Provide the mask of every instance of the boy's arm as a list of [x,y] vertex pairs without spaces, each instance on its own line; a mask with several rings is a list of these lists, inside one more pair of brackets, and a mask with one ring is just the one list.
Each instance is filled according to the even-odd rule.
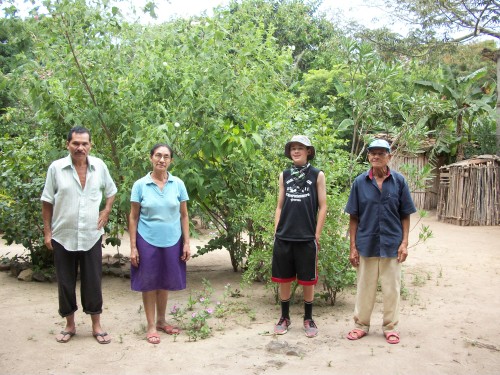
[[326,219],[327,209],[327,204],[326,183],[326,179],[324,174],[321,170],[318,175],[317,184],[318,206],[318,211],[316,229],[315,235],[317,243],[319,247],[319,241],[322,231]]
[[280,218],[283,205],[285,196],[285,192],[283,182],[283,173],[281,173],[279,177],[279,193],[277,205],[275,213],[274,233],[276,234],[277,229]]

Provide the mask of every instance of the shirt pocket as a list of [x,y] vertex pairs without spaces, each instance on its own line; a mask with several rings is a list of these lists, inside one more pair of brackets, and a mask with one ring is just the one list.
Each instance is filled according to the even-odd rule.
[[398,211],[399,205],[400,204],[399,197],[395,194],[392,192],[385,194],[383,198],[383,204],[387,207],[391,209],[391,211],[394,210]]
[[102,195],[103,195],[102,191],[99,186],[93,186],[88,190],[87,195],[87,199],[88,199],[92,201],[98,201],[102,200]]

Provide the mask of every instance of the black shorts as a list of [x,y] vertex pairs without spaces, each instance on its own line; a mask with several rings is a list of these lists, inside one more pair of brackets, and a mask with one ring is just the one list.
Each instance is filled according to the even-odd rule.
[[318,280],[317,264],[318,256],[318,251],[315,240],[305,241],[288,241],[275,238],[272,263],[272,281],[280,283],[290,282],[296,280],[302,285],[316,285]]

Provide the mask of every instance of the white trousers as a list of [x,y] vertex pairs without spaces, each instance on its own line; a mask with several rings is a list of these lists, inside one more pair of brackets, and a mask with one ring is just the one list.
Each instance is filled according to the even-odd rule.
[[360,263],[357,269],[357,292],[355,305],[354,318],[356,328],[368,332],[370,327],[370,319],[375,304],[378,281],[380,280],[383,298],[383,322],[382,327],[384,332],[388,332],[395,331],[399,321],[400,296],[401,282],[401,263],[397,263],[397,258],[366,257],[360,256]]

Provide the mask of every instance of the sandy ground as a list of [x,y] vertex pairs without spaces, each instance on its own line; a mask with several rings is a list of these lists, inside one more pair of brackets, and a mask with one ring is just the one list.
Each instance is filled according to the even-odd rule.
[[[292,328],[285,336],[275,337],[263,334],[271,329],[279,315],[279,308],[260,282],[242,290],[239,285],[241,274],[232,272],[228,252],[219,251],[191,260],[188,267],[188,290],[170,294],[169,307],[186,304],[190,290],[200,290],[202,278],[206,278],[215,289],[213,299],[222,298],[225,284],[231,283],[231,290],[240,289],[243,296],[237,299],[229,298],[227,303],[242,307],[240,313],[234,311],[224,320],[212,319],[213,337],[191,343],[184,332],[175,339],[162,333],[160,345],[149,344],[144,339],[144,318],[140,294],[130,291],[128,279],[105,276],[103,283],[105,308],[102,318],[103,327],[113,336],[113,343],[99,346],[91,335],[90,318],[79,311],[77,315],[77,335],[67,344],[56,343],[54,336],[65,324],[57,313],[57,289],[54,283],[29,283],[18,281],[4,272],[0,273],[0,318],[4,325],[0,337],[0,374],[288,374],[500,374],[500,297],[500,227],[462,227],[441,223],[432,215],[423,221],[431,227],[435,237],[413,249],[404,267],[405,298],[402,302],[399,345],[386,344],[381,332],[381,304],[377,303],[372,318],[372,329],[368,336],[359,341],[347,341],[344,336],[352,326],[354,290],[348,290],[339,296],[336,306],[315,305],[314,314],[321,334],[313,339],[306,338],[301,328],[302,304],[291,307]],[[287,350],[270,350],[271,345],[287,345]],[[16,248],[1,246],[0,253],[13,252]],[[411,234],[413,244],[418,233],[415,229]],[[203,239],[193,240],[193,250]],[[129,248],[121,246],[121,252],[128,255]]]

